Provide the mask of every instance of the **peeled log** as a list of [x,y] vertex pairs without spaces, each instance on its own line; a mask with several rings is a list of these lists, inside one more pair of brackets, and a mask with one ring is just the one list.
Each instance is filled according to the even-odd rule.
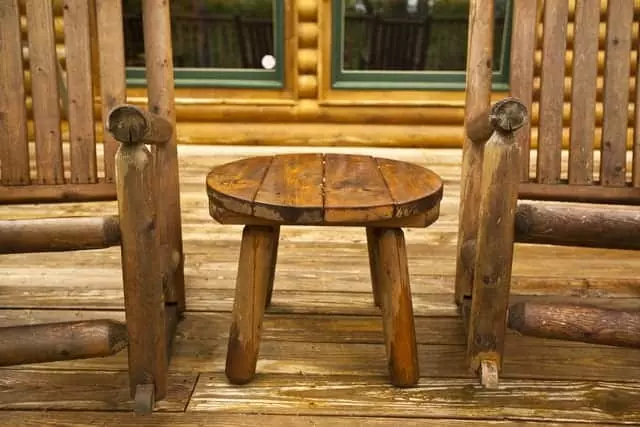
[[625,347],[640,348],[640,312],[630,312],[570,304],[555,304],[527,302],[515,303],[510,309],[508,317],[508,327],[524,335],[544,338],[583,342],[587,343]]
[[124,323],[110,320],[94,320],[88,321],[63,322],[9,327],[0,328],[0,366],[6,366],[110,356],[119,352],[127,346],[127,331]]
[[118,245],[120,241],[120,230],[117,216],[106,216],[104,217],[79,217],[9,220],[0,220],[0,254],[19,253],[51,252],[96,249],[100,249]]
[[618,249],[640,249],[640,212],[628,210],[618,210],[607,207],[599,207],[553,206],[540,204],[518,203],[515,219],[515,238],[517,242],[566,246]]

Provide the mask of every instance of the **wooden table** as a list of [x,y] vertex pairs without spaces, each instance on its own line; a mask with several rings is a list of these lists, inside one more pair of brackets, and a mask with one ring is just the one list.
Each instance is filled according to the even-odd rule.
[[443,187],[440,177],[430,170],[409,163],[367,156],[334,154],[288,154],[247,158],[216,167],[206,176],[211,216],[222,224],[244,224],[226,364],[226,374],[232,384],[248,383],[255,374],[264,309],[270,304],[276,265],[280,225],[351,226],[366,227],[374,302],[382,310],[386,349],[391,382],[397,386],[413,386],[419,381],[419,371],[407,257],[402,227],[425,227],[437,220]]

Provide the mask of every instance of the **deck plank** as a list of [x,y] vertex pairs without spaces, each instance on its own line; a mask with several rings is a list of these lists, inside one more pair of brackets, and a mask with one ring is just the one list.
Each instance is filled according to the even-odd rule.
[[[186,413],[157,413],[144,419],[144,425],[150,427],[253,427],[257,426],[270,427],[359,427],[363,426],[376,427],[421,427],[425,426],[425,419],[392,417],[388,418],[374,417],[329,416],[230,414],[218,413],[214,415],[203,412],[188,412]],[[14,427],[40,427],[70,425],[77,427],[111,426],[130,427],[137,427],[141,425],[140,417],[130,413],[80,412],[63,411],[43,413],[29,411],[7,411],[2,413],[3,421]],[[458,420],[433,418],[428,420],[428,426],[465,427],[469,426],[484,427],[585,427],[585,424],[578,423],[523,422],[499,420]],[[615,425],[601,423],[598,425]]]
[[[225,353],[242,227],[217,225],[210,217],[203,179],[211,166],[251,155],[316,151],[308,147],[188,147],[180,147],[181,182],[188,312],[179,327],[171,364],[170,395],[144,425],[208,426],[291,425],[361,426],[467,425],[502,426],[574,425],[571,421],[601,425],[640,423],[640,370],[637,350],[524,337],[508,333],[502,391],[482,392],[464,364],[464,336],[453,298],[460,163],[459,150],[365,149],[326,147],[320,151],[375,155],[427,165],[442,176],[445,183],[440,219],[428,229],[406,229],[421,370],[420,387],[411,391],[388,387],[380,312],[372,304],[365,232],[356,228],[283,227],[272,305],[267,311],[256,381],[238,389],[227,384],[224,372]],[[103,250],[65,253],[8,255],[0,257],[0,326],[98,318],[124,319],[119,247]],[[127,352],[111,357],[6,368],[0,369],[0,418],[8,425],[140,425],[140,419],[131,415],[126,374]],[[631,252],[516,244],[512,302],[525,300],[578,302],[622,309],[640,308],[640,259]],[[46,207],[46,216],[111,215],[117,210],[115,202],[51,205]],[[0,206],[0,219],[40,217],[44,213],[42,205]]]
[[251,386],[240,388],[228,386],[222,374],[208,375],[202,374],[197,384],[188,409],[192,411],[217,411],[245,413],[280,414],[302,413],[316,415],[387,416],[405,416],[410,413],[415,417],[485,418],[500,417],[513,420],[551,421],[555,420],[630,423],[640,423],[640,384],[605,382],[580,382],[570,383],[555,381],[502,381],[500,390],[488,391],[479,386],[476,381],[447,379],[422,382],[418,387],[399,390],[387,384],[384,378],[355,376],[345,378],[285,375],[258,378]]
[[[127,372],[79,371],[13,370],[5,368],[0,376],[0,410],[14,409],[61,410],[91,410],[96,411],[133,410],[133,402],[129,396],[128,377]],[[168,391],[166,399],[158,403],[156,407],[158,411],[184,411],[197,379],[197,375],[171,374],[168,383]],[[0,418],[4,419],[0,411]]]

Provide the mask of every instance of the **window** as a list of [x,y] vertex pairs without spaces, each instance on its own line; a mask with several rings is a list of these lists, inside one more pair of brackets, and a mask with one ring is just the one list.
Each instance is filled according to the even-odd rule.
[[[218,0],[171,0],[171,24],[176,87],[206,87],[282,88],[284,79],[284,0],[248,0],[240,1]],[[144,84],[144,50],[141,11],[141,0],[123,0],[126,60],[128,82],[133,86]]]
[[[465,90],[465,78],[469,0],[333,0],[332,45],[332,88],[337,89],[417,89],[440,90]],[[494,70],[494,89],[505,91],[508,87],[509,44],[511,29],[511,0],[495,0]]]

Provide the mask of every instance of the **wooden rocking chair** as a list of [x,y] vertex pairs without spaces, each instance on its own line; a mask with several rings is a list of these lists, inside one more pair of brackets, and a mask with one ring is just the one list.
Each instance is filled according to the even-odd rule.
[[[164,398],[167,390],[167,374],[171,343],[179,317],[184,309],[184,281],[175,120],[171,39],[168,1],[143,0],[144,35],[149,108],[153,113],[126,104],[125,63],[121,0],[67,0],[63,3],[46,0],[5,0],[0,3],[0,43],[3,53],[0,67],[0,204],[118,201],[118,215],[94,218],[56,218],[0,221],[0,254],[81,250],[121,246],[126,318],[126,325],[108,320],[98,320],[0,328],[0,366],[105,356],[116,353],[128,345],[129,374],[131,394],[136,399],[136,411],[151,412],[154,401]],[[66,83],[57,64],[54,8],[64,12]],[[98,75],[104,133],[103,143],[99,144],[95,135],[94,92]],[[28,135],[29,86],[32,102],[35,156]],[[69,142],[62,143],[61,127],[64,117],[69,121]],[[99,174],[97,148],[101,144],[104,149],[104,174]],[[21,34],[20,16],[26,14],[28,44]],[[25,77],[23,61],[29,64],[30,76]],[[71,161],[65,161],[65,149],[68,144]],[[153,144],[153,155],[144,145]]]
[[[573,11],[568,0],[514,1],[509,91],[530,111],[535,98],[539,106],[537,161],[535,177],[530,177],[531,126],[527,124],[511,139],[496,140],[496,134],[478,131],[478,123],[486,123],[491,92],[494,1],[490,0],[471,0],[470,6],[469,44],[467,69],[466,138],[463,155],[456,281],[456,300],[468,325],[467,356],[472,369],[479,373],[485,386],[497,387],[507,326],[527,335],[613,345],[640,347],[640,314],[565,304],[518,303],[508,309],[514,242],[640,250],[640,215],[637,210],[617,210],[592,204],[640,205],[640,96],[637,76],[638,42],[631,29],[640,16],[633,0],[609,1],[605,13],[600,0],[576,0]],[[568,176],[565,180],[561,173],[562,140],[565,135],[569,138]],[[541,53],[537,53],[536,28],[542,15],[544,28]],[[570,20],[574,22],[572,45],[573,55],[567,55],[567,27]],[[594,174],[594,145],[601,140],[599,173]],[[599,39],[600,17],[606,17],[606,36],[604,42]],[[632,145],[632,174],[627,174],[627,148]],[[604,64],[604,84],[598,85],[598,72],[602,60]],[[537,58],[541,58],[539,90],[534,84],[537,73]],[[635,102],[635,120],[631,119],[631,102]],[[575,202],[571,204],[549,204],[542,201]],[[628,129],[634,121],[633,137]],[[518,202],[519,198],[539,202]],[[601,136],[595,127],[601,123]]]

